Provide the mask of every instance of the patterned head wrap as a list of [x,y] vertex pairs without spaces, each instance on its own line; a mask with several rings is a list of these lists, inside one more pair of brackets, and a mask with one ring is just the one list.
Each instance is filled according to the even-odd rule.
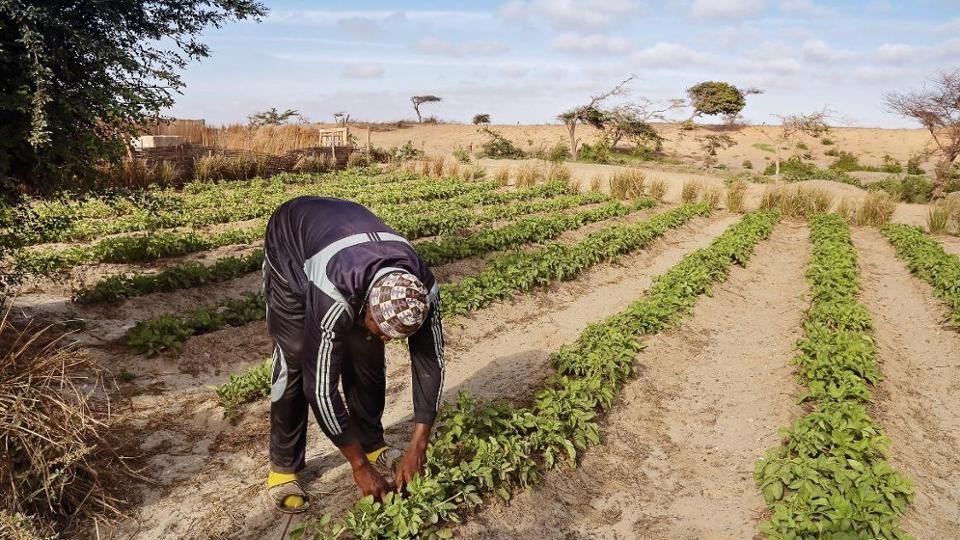
[[392,272],[378,279],[371,287],[367,304],[373,319],[384,334],[393,339],[403,339],[415,333],[423,323],[427,315],[428,307],[427,290],[421,281],[414,275],[404,272]]

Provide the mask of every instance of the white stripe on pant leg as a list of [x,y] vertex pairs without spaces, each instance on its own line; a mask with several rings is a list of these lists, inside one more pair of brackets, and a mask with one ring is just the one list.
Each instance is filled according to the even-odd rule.
[[276,364],[279,359],[280,367],[280,372],[277,378],[273,383],[271,387],[271,402],[277,402],[282,398],[287,388],[288,376],[288,368],[282,348],[276,344],[273,355],[273,361],[271,373],[276,370]]
[[[331,434],[338,435],[342,433],[339,423],[337,419],[330,395],[329,363],[335,335],[332,329],[344,309],[344,305],[339,303],[329,309],[321,321],[321,343],[318,353],[316,390],[315,395],[318,409],[321,413],[323,420]],[[324,392],[321,394],[321,387]]]
[[443,344],[442,329],[440,323],[440,306],[438,301],[433,314],[432,326],[435,350],[435,352],[440,369],[440,382],[435,410],[439,410],[442,394],[445,376],[445,365],[443,357]]

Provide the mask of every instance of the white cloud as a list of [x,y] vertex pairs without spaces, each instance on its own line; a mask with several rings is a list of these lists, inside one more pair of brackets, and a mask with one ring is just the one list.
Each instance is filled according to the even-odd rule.
[[820,40],[809,40],[802,45],[801,50],[804,59],[811,62],[820,63],[827,63],[843,61],[852,59],[855,56],[849,51],[833,49],[824,42]]
[[367,17],[350,17],[340,20],[337,24],[342,29],[353,36],[366,38],[383,34],[383,29],[380,24],[376,21]]
[[418,51],[427,54],[451,56],[455,57],[468,56],[492,56],[501,54],[507,51],[507,47],[500,43],[494,42],[467,42],[460,44],[456,44],[446,41],[434,38],[422,38],[415,43],[414,48]]
[[568,32],[559,35],[554,38],[552,42],[552,48],[560,52],[577,53],[624,53],[630,50],[631,46],[629,41],[623,38],[601,34],[596,34],[584,35],[572,32]]
[[500,66],[499,71],[507,77],[516,78],[522,77],[528,74],[531,70],[530,66],[516,63],[508,63]]
[[766,4],[765,0],[695,0],[690,11],[695,18],[733,20],[741,19],[759,14],[764,8]]
[[347,78],[360,79],[371,79],[382,78],[385,71],[383,67],[378,64],[369,63],[367,64],[359,64],[349,65],[342,70],[342,75]]
[[834,14],[835,10],[830,7],[816,4],[810,0],[782,0],[780,4],[781,11],[816,17],[826,17]]
[[640,3],[634,0],[512,0],[498,8],[498,14],[503,18],[515,20],[535,20],[544,18],[553,25],[563,28],[574,28],[587,27],[596,28],[608,26],[640,11],[641,7]]
[[644,67],[669,69],[704,63],[707,59],[706,55],[677,44],[658,42],[652,47],[638,51],[631,57],[637,65]]
[[914,46],[906,44],[884,44],[877,48],[877,56],[881,62],[889,64],[902,64],[910,61],[918,50],[918,48]]

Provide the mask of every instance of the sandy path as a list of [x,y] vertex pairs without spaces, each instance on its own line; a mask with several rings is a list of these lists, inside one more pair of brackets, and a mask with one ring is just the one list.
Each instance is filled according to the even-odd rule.
[[935,238],[942,243],[946,251],[955,255],[960,256],[960,237],[956,236],[939,235]]
[[629,385],[603,428],[604,446],[588,451],[579,470],[550,473],[541,487],[519,495],[511,505],[496,503],[456,532],[463,538],[750,538],[756,536],[756,520],[765,507],[751,476],[754,464],[766,448],[777,443],[777,429],[801,413],[792,398],[798,390],[792,379],[789,362],[807,303],[803,272],[808,256],[807,228],[800,225],[781,223],[770,240],[759,245],[747,269],[735,268],[728,281],[718,287],[713,297],[703,297],[687,320],[678,328],[648,340],[649,347],[639,357],[640,377]]
[[[160,479],[161,488],[148,494],[137,518],[122,524],[117,537],[150,538],[208,538],[221,534],[233,537],[255,538],[277,536],[283,523],[260,495],[265,466],[268,402],[253,403],[244,413],[244,420],[235,428],[219,419],[220,413],[204,385],[222,382],[223,377],[204,376],[179,391],[138,398],[144,414],[151,399],[154,412],[140,419],[155,427],[150,439],[149,471]],[[446,324],[449,360],[444,399],[452,399],[461,388],[486,397],[505,396],[522,397],[545,376],[549,353],[577,336],[588,323],[621,310],[648,286],[651,279],[677,262],[684,254],[703,246],[736,220],[738,216],[723,215],[695,220],[682,229],[669,232],[648,249],[623,260],[621,265],[601,265],[586,273],[580,280],[557,285],[548,291],[518,297],[514,303],[494,305],[466,319],[455,319]],[[311,429],[307,474],[309,489],[321,497],[323,511],[336,511],[351,505],[356,495],[346,468],[316,427]],[[389,439],[402,439],[409,417],[408,362],[402,349],[388,348],[388,402],[384,419]],[[180,362],[199,362],[207,355],[214,364],[226,364],[219,352],[234,343],[249,343],[259,350],[267,344],[257,336],[265,333],[260,323],[207,336],[204,345],[185,350]],[[253,355],[249,349],[228,360],[231,371],[247,358],[262,358],[265,350]]]
[[927,284],[911,276],[890,245],[875,229],[856,229],[854,233],[854,241],[858,250],[863,281],[862,299],[874,317],[875,329],[885,381],[880,385],[876,409],[877,420],[892,440],[892,464],[915,482],[917,497],[905,520],[905,528],[919,538],[956,538],[960,529],[960,375],[960,334],[943,326],[946,314],[943,304],[934,298]]

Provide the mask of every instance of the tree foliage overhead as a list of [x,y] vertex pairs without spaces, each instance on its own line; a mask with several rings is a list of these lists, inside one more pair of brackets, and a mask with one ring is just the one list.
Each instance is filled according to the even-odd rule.
[[690,104],[694,111],[692,116],[709,116],[720,115],[732,119],[737,117],[746,105],[746,95],[763,93],[760,89],[751,88],[742,90],[731,84],[719,81],[705,81],[686,89]]
[[259,19],[267,10],[256,0],[139,0],[84,2],[73,0],[0,0],[0,176],[10,176],[28,182],[68,180],[75,175],[85,175],[97,161],[120,152],[127,137],[174,102],[174,96],[185,86],[178,72],[190,62],[209,56],[210,48],[199,40],[200,32],[209,27],[219,28],[230,20]]

